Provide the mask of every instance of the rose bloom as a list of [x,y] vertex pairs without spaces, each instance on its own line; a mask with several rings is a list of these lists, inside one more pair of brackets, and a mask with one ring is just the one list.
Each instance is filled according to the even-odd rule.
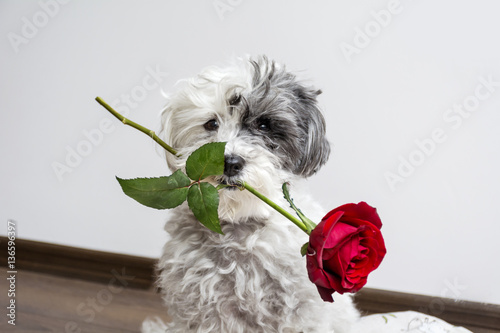
[[363,202],[356,204],[347,204],[339,207],[329,212],[311,233],[307,253],[307,267],[309,278],[317,287],[320,295],[324,301],[333,302],[332,293],[337,292],[341,294],[348,292],[357,292],[366,284],[368,274],[379,266],[386,252],[384,241],[380,229],[382,224],[376,209]]

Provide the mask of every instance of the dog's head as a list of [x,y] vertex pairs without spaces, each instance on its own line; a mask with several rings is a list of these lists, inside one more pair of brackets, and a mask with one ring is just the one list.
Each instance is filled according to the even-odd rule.
[[[179,151],[182,157],[167,156],[169,167],[173,170],[184,168],[187,156],[205,143],[214,142],[227,142],[225,153],[225,171],[223,176],[209,179],[212,183],[235,184],[239,181],[245,181],[266,195],[270,195],[282,186],[283,182],[292,180],[296,177],[307,177],[313,174],[327,161],[331,149],[325,135],[325,121],[318,107],[316,97],[322,92],[305,86],[283,67],[264,57],[259,57],[255,60],[245,58],[225,69],[211,67],[204,70],[196,77],[182,81],[179,89],[171,95],[162,116],[163,126],[162,132],[165,141]],[[221,204],[235,205],[237,201],[250,199],[234,192],[241,192],[226,190],[221,196]]]

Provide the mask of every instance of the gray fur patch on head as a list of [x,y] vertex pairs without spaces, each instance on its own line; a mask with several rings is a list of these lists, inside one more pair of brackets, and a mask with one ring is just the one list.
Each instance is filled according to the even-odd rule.
[[322,91],[305,86],[297,80],[296,76],[263,56],[250,61],[254,71],[251,91],[243,92],[242,97],[235,97],[239,104],[231,107],[240,109],[243,129],[253,136],[260,138],[260,142],[281,160],[282,167],[295,174],[305,177],[311,176],[327,161],[330,153],[330,146],[326,138],[326,127],[324,118],[317,104],[317,97]]

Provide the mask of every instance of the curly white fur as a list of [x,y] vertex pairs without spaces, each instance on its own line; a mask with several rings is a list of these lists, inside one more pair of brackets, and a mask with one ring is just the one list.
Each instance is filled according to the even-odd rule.
[[[165,227],[171,238],[167,243],[158,264],[159,276],[158,284],[173,322],[165,324],[154,318],[143,323],[143,332],[196,333],[220,332],[237,333],[264,332],[300,333],[325,332],[346,333],[359,316],[349,296],[336,294],[334,304],[326,303],[322,301],[314,285],[308,280],[305,263],[298,250],[307,240],[307,235],[249,192],[230,189],[220,191],[219,215],[224,235],[217,234],[202,226],[193,216],[185,203],[175,209]],[[213,184],[245,181],[283,207],[288,207],[281,193],[282,182],[292,183],[291,192],[306,214],[318,221],[324,213],[297,185],[300,180],[314,173],[328,158],[329,146],[324,135],[324,121],[316,105],[316,96],[320,92],[305,87],[281,66],[262,57],[256,60],[244,59],[226,69],[208,68],[195,78],[183,82],[181,88],[171,96],[163,114],[164,138],[181,153],[181,157],[168,156],[167,161],[172,170],[184,168],[186,157],[197,148],[208,142],[227,141],[225,156],[240,156],[245,164],[238,173],[207,179]],[[205,126],[211,120],[213,126]]]

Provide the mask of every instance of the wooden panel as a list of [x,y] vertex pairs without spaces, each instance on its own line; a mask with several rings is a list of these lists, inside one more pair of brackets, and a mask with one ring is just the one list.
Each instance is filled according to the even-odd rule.
[[[166,321],[170,320],[166,313],[166,308],[162,306],[160,295],[153,290],[148,290],[131,288],[115,280],[110,280],[105,283],[98,283],[28,271],[19,270],[16,279],[16,326],[9,325],[6,320],[0,320],[0,332],[95,332],[112,333],[125,332],[134,333],[139,332],[142,321],[148,317],[159,316]],[[7,279],[0,279],[0,290],[7,290]],[[7,297],[0,297],[0,307],[5,309]]]
[[[134,276],[134,279],[130,281],[130,286],[136,288],[150,288],[155,279],[155,272],[154,267],[156,260],[154,259],[106,252],[96,251],[21,239],[16,239],[16,267],[20,269],[52,274],[65,277],[76,278],[91,281],[106,283],[113,277],[113,272],[119,272]],[[0,236],[0,265],[6,265],[6,250],[7,238]]]
[[[127,288],[147,289],[152,287],[155,277],[155,259],[88,250],[27,240],[17,239],[16,244],[16,262],[18,269],[45,273],[68,278],[98,282],[102,284],[107,284],[118,275],[134,276],[127,280]],[[412,310],[429,314],[440,318],[453,324],[466,327],[477,333],[500,332],[500,305],[461,301],[456,302],[450,299],[365,288],[357,293],[355,298],[359,308],[366,313],[376,313]],[[6,265],[6,237],[0,237],[0,265]]]

